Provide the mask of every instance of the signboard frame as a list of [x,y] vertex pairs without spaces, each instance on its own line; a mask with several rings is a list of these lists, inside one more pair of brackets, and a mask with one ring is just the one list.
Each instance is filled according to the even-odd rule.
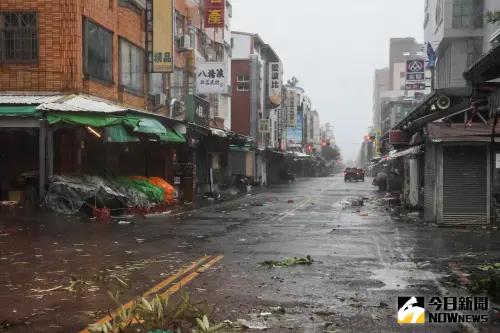
[[282,100],[282,94],[283,72],[283,67],[281,62],[269,62],[269,87],[268,91],[270,107],[275,109],[281,106]]
[[271,133],[271,123],[270,119],[266,119],[268,118],[264,119],[260,119],[259,122],[259,133],[266,134]]
[[[196,90],[197,94],[205,95],[212,94],[223,94],[227,93],[228,71],[227,64],[223,62],[205,62],[203,63],[199,63],[197,67],[196,78]],[[204,81],[209,81],[213,83],[207,85]]]
[[[174,69],[175,54],[174,45],[174,31],[175,27],[174,12],[175,11],[174,0],[147,0],[146,7],[146,41],[147,63],[147,69],[149,73],[173,73]],[[163,61],[158,62],[159,58]]]
[[[205,24],[205,28],[225,28],[225,20],[226,0],[205,0],[204,5],[205,3],[205,13],[204,18]],[[210,16],[217,11],[218,13],[219,22],[213,22],[213,17]]]

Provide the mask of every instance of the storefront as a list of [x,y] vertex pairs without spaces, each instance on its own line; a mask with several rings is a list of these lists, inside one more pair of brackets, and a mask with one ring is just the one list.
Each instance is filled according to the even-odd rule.
[[46,158],[47,122],[41,117],[41,113],[36,110],[36,106],[28,105],[0,105],[0,201],[20,201],[24,199],[34,204],[43,196],[46,183]]
[[426,142],[425,169],[425,205],[424,210],[425,220],[442,225],[459,225],[468,224],[473,225],[490,224],[495,215],[491,208],[496,205],[495,196],[495,182],[496,174],[494,153],[498,146],[495,138],[495,144],[491,143],[492,126],[485,124],[475,123],[465,129],[462,124],[431,123],[427,126],[428,138]]
[[[130,179],[152,183],[143,185],[159,192],[152,197],[159,200],[153,203],[173,203],[175,192],[173,186],[178,177],[175,173],[181,168],[178,164],[186,159],[188,147],[185,137],[174,129],[171,125],[172,120],[137,110],[129,110],[104,102],[81,96],[72,95],[63,97],[59,96],[48,102],[36,103],[37,99],[33,96],[34,105],[20,105],[25,97],[9,96],[11,101],[18,104],[0,106],[0,155],[6,162],[1,164],[1,200],[24,201],[28,200],[39,202],[48,195],[52,195],[50,199],[45,201],[47,205],[56,201],[62,213],[78,212],[78,207],[74,208],[75,202],[82,203],[78,196],[90,193],[93,187],[97,193],[104,189],[108,197],[115,196],[115,201],[126,200],[126,195],[110,188],[116,185],[129,194],[131,190],[117,185],[117,182],[126,182]],[[64,190],[70,191],[74,198],[66,200]],[[178,187],[178,194],[185,194]],[[160,191],[164,192],[164,197],[159,195]],[[38,193],[33,194],[35,186]]]

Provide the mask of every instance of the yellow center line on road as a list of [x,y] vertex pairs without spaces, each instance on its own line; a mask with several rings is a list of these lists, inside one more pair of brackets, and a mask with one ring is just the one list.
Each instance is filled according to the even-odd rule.
[[[212,260],[202,266],[196,271],[204,270],[201,272],[208,270],[203,268],[207,265],[213,266],[212,265],[222,259],[223,256],[212,257],[210,256],[204,256],[186,267],[181,268],[181,269],[153,287],[144,293],[141,297],[147,297],[158,292],[169,285],[176,280],[181,277],[192,271],[198,267],[205,262],[212,258]],[[108,315],[94,323],[96,324],[102,324],[111,321],[118,313],[121,309],[121,307],[111,313],[111,315]],[[131,300],[123,305],[123,309],[128,309],[132,307],[136,300]],[[87,327],[78,333],[90,333]],[[188,283],[184,283],[181,287],[176,290],[177,291],[183,286]]]
[[203,273],[205,272],[211,267],[217,263],[225,257],[223,255],[219,255],[214,258],[207,263],[201,266],[199,269],[183,278],[183,279],[172,286],[165,292],[161,295],[164,296],[169,296],[175,293],[188,284],[198,276]]

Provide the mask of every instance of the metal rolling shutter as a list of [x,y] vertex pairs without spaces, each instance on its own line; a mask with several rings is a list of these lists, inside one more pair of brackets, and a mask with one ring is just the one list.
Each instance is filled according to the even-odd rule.
[[426,151],[425,158],[425,173],[424,196],[424,217],[425,221],[430,222],[435,222],[435,192],[436,170],[436,164],[435,157],[436,145],[427,145],[425,151]]
[[455,146],[451,147],[443,147],[443,224],[484,224],[488,223],[488,207],[487,183],[487,148],[483,146]]

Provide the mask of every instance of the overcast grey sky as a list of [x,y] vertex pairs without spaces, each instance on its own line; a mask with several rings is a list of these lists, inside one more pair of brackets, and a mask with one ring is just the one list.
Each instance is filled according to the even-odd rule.
[[372,121],[372,93],[374,70],[388,65],[390,37],[414,37],[419,41],[423,41],[424,0],[263,0],[232,0],[233,7],[232,30],[257,33],[274,48],[284,63],[285,79],[295,76],[311,98],[314,106],[320,113],[322,122],[332,122],[337,141],[342,150],[343,157],[347,160],[356,158],[359,151],[361,141]]

